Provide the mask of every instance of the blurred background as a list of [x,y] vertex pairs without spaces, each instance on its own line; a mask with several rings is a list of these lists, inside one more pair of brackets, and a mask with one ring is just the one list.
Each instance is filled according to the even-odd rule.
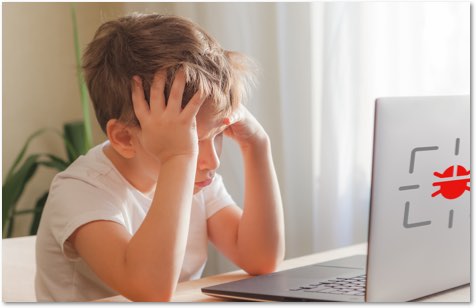
[[[170,3],[76,3],[79,49],[83,51],[102,22],[135,12],[182,15],[198,23],[220,42],[225,49],[240,51],[252,57],[260,66],[259,83],[252,93],[248,107],[268,132],[272,142],[274,159],[284,204],[286,235],[286,259],[366,241],[370,191],[374,106],[375,98],[386,96],[448,95],[470,93],[470,2],[392,2],[236,3]],[[72,3],[2,3],[3,46],[2,137],[2,173],[3,181],[29,136],[40,128],[50,127],[62,130],[63,124],[83,118],[76,68],[71,9]],[[239,205],[243,199],[243,167],[238,147],[229,140],[225,140],[220,170],[229,191]],[[40,166],[16,204],[18,211],[31,209],[46,190],[57,171]],[[57,134],[46,133],[32,141],[26,153],[52,153],[59,157],[66,157],[64,142]],[[204,276],[236,268],[210,248],[208,262]],[[33,215],[18,215],[11,236],[28,235]],[[93,145],[104,141],[105,137],[97,124],[91,107]]]

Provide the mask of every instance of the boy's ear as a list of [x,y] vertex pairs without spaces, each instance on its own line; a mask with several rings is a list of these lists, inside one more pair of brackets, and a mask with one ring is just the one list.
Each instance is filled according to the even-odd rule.
[[111,145],[116,151],[118,153],[125,158],[129,159],[135,157],[136,153],[135,147],[133,145],[133,135],[131,127],[127,126],[116,119],[110,119],[107,123],[106,129],[107,135]]

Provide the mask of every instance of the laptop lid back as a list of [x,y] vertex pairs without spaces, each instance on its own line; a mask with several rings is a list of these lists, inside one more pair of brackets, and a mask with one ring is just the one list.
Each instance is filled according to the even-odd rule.
[[367,274],[366,301],[408,301],[470,282],[470,96],[455,96],[451,97],[385,98],[376,101],[374,146]]

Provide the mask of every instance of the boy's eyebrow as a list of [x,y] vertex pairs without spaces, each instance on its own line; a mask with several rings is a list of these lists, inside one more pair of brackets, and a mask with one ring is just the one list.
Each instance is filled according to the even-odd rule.
[[222,125],[218,131],[219,133],[218,134],[222,133],[227,129],[228,125]]
[[230,125],[222,125],[222,127],[221,125],[217,131],[219,133],[215,134],[218,135],[224,132],[229,126]]
[[214,134],[215,136],[220,134],[224,132],[228,126],[229,125],[223,125],[219,127],[215,130],[210,131],[213,133],[209,133],[204,136],[198,136],[199,141],[200,140],[205,139],[205,137],[209,135],[213,135]]

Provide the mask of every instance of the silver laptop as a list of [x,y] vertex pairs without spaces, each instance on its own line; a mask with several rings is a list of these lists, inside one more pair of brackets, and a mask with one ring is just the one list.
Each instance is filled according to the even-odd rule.
[[363,255],[350,257],[204,288],[201,292],[214,296],[257,301],[296,301],[397,302],[409,301],[465,284],[470,283],[470,96],[449,96],[445,97],[424,97],[382,98],[376,100],[375,109],[374,144],[368,244],[367,256]]

